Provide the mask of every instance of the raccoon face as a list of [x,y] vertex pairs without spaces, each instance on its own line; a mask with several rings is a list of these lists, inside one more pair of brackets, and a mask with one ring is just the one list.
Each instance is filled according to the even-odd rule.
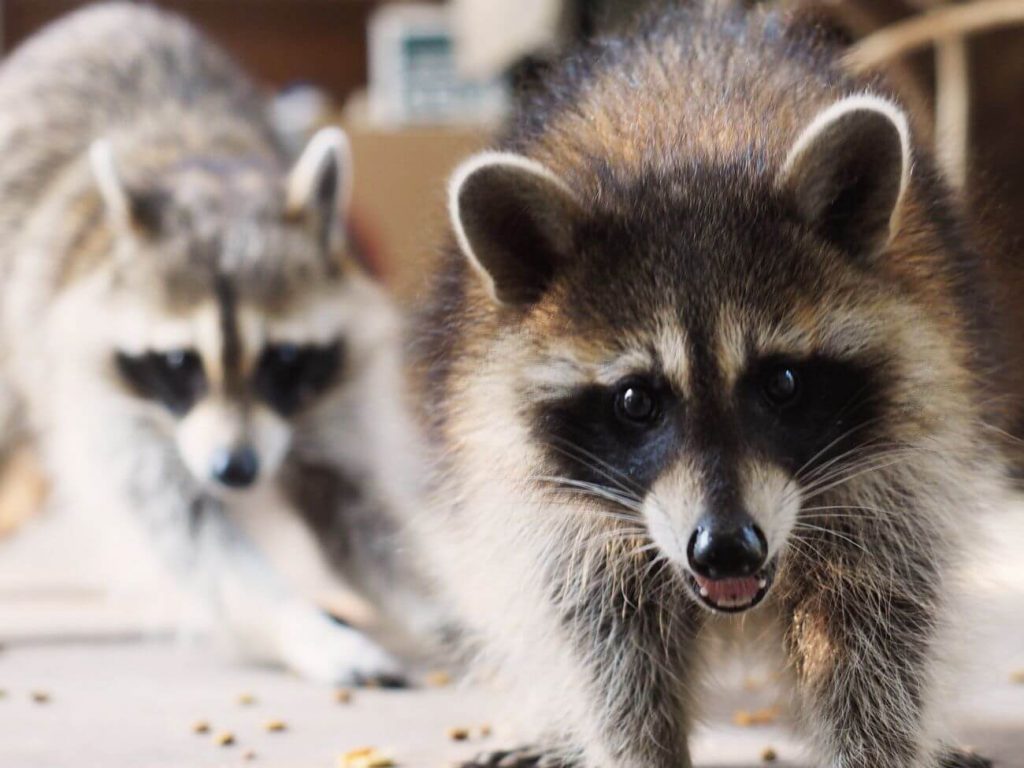
[[[887,100],[861,95],[841,101],[811,121],[776,172],[765,175],[765,161],[690,165],[620,182],[602,176],[602,201],[586,201],[543,165],[517,155],[490,152],[467,161],[452,179],[450,208],[457,241],[482,285],[491,320],[484,366],[477,359],[459,373],[471,404],[460,403],[461,439],[478,440],[482,464],[515,477],[558,516],[569,500],[598,543],[609,542],[608,526],[644,533],[636,551],[651,551],[673,563],[701,606],[724,613],[748,610],[767,596],[781,559],[802,549],[801,532],[819,527],[818,513],[832,506],[864,509],[865,500],[833,501],[859,469],[879,468],[895,446],[922,439],[920,418],[932,398],[948,401],[949,384],[939,372],[950,359],[940,337],[894,288],[884,266],[907,182],[910,143],[905,116]],[[526,436],[532,447],[525,454],[494,435]],[[525,466],[509,467],[507,455],[521,456]]]
[[94,172],[117,231],[118,271],[108,298],[116,323],[112,332],[110,364],[114,384],[168,425],[183,461],[201,484],[241,490],[273,475],[289,449],[297,429],[347,380],[349,346],[367,302],[359,276],[345,274],[338,259],[340,232],[350,171],[346,139],[332,128],[315,136],[284,184],[265,169],[194,161],[140,190],[119,181],[109,149],[99,144],[93,151]]

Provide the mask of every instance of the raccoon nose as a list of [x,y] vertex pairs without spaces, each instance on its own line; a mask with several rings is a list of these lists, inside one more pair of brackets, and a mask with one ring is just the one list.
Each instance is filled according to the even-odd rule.
[[221,450],[214,457],[212,467],[212,475],[219,482],[228,487],[238,489],[244,488],[253,484],[259,475],[259,460],[254,450],[248,446],[239,448]]
[[688,548],[688,560],[693,571],[700,576],[715,580],[731,578],[743,578],[753,576],[761,570],[767,558],[767,541],[762,531],[754,522],[748,520],[734,523],[709,523],[698,526],[690,540]]

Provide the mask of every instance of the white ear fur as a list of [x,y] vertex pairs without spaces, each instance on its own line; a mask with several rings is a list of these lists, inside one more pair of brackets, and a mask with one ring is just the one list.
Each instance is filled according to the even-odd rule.
[[337,173],[336,212],[342,219],[347,214],[351,200],[353,178],[351,146],[347,136],[341,128],[332,126],[319,130],[308,143],[290,173],[287,181],[286,202],[289,211],[298,211],[309,207],[326,170],[333,164]]
[[111,144],[106,138],[93,141],[89,149],[89,160],[94,179],[112,222],[118,227],[127,227],[130,219],[130,203],[128,194],[119,176]]
[[909,183],[912,165],[911,137],[907,117],[901,108],[889,100],[872,94],[865,93],[846,97],[822,111],[802,132],[791,149],[782,170],[782,178],[788,178],[806,152],[815,146],[819,138],[839,121],[854,112],[865,111],[877,113],[891,122],[897,133],[901,144],[902,166],[899,187],[889,224],[889,237],[898,230],[903,198]]
[[452,174],[448,186],[448,209],[451,223],[459,248],[482,280],[486,289],[493,300],[498,304],[504,303],[499,297],[494,279],[476,254],[463,225],[460,199],[462,190],[468,180],[481,170],[496,167],[505,167],[523,171],[536,176],[558,187],[570,198],[575,199],[573,192],[564,181],[539,162],[515,153],[494,151],[485,151],[472,156],[461,163]]

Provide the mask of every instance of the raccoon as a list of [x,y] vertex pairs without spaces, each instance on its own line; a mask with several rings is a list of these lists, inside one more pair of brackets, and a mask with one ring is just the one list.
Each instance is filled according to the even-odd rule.
[[245,651],[325,682],[397,677],[400,664],[376,643],[296,594],[235,523],[257,504],[276,502],[311,525],[331,564],[366,595],[383,595],[402,566],[392,555],[391,510],[409,501],[403,465],[406,420],[400,406],[397,315],[378,286],[362,272],[346,246],[344,219],[353,178],[347,137],[336,127],[317,132],[292,167],[273,132],[262,94],[226,55],[180,18],[138,5],[114,2],[76,12],[39,33],[0,66],[0,264],[2,297],[0,390],[24,429],[39,445],[60,492],[75,507],[123,512],[140,522],[168,567],[210,600],[220,623]]
[[627,31],[597,39],[556,67],[539,89],[525,96],[495,149],[470,157],[454,172],[449,190],[452,241],[441,259],[413,349],[423,422],[440,462],[422,535],[450,603],[472,632],[488,668],[501,671],[529,747],[487,754],[469,765],[675,768],[691,765],[687,736],[704,700],[700,688],[722,639],[745,640],[776,657],[794,714],[825,765],[847,768],[931,768],[985,763],[955,751],[940,724],[957,570],[967,556],[975,519],[1002,494],[1005,467],[996,433],[1008,416],[1001,364],[1011,350],[996,333],[992,264],[969,242],[960,213],[916,139],[911,119],[883,81],[852,76],[831,42],[770,12],[713,5],[659,8]]

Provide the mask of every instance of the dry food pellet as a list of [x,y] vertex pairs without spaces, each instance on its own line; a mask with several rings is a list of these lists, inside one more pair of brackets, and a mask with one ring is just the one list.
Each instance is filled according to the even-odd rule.
[[767,763],[773,763],[777,761],[778,757],[777,752],[771,747],[767,747],[761,751],[761,761]]
[[779,717],[779,708],[774,706],[753,711],[739,710],[734,713],[733,720],[734,724],[741,727],[748,727],[769,725],[774,723]]
[[469,739],[470,734],[468,728],[457,727],[453,727],[448,729],[446,733],[448,738],[453,741],[465,741]]
[[31,698],[35,703],[40,704],[46,704],[50,702],[51,698],[50,694],[44,691],[35,691],[31,693]]
[[225,747],[233,745],[235,742],[235,737],[233,733],[225,731],[217,734],[214,741],[219,746]]
[[428,686],[435,687],[445,687],[451,684],[452,680],[451,675],[447,672],[443,670],[437,670],[426,675],[425,682]]
[[1011,682],[1018,685],[1024,685],[1024,669],[1019,669],[1012,672],[1010,678]]
[[351,702],[352,696],[351,690],[344,688],[335,689],[334,696],[335,703],[346,704]]
[[257,755],[255,751],[251,750],[247,750],[242,756],[243,760],[247,761],[251,761],[256,759]]
[[287,724],[281,720],[268,720],[263,727],[269,732],[282,732],[288,729]]
[[204,720],[201,720],[194,723],[192,727],[192,731],[197,734],[204,734],[209,733],[211,728],[210,723]]
[[255,704],[257,700],[253,694],[249,693],[244,693],[238,696],[238,703],[243,706],[250,706]]
[[372,747],[365,747],[353,750],[342,755],[338,764],[339,768],[390,768],[397,765],[394,760]]
[[479,727],[479,733],[481,738],[485,738],[489,737],[492,733],[492,727],[488,724],[484,724]]

